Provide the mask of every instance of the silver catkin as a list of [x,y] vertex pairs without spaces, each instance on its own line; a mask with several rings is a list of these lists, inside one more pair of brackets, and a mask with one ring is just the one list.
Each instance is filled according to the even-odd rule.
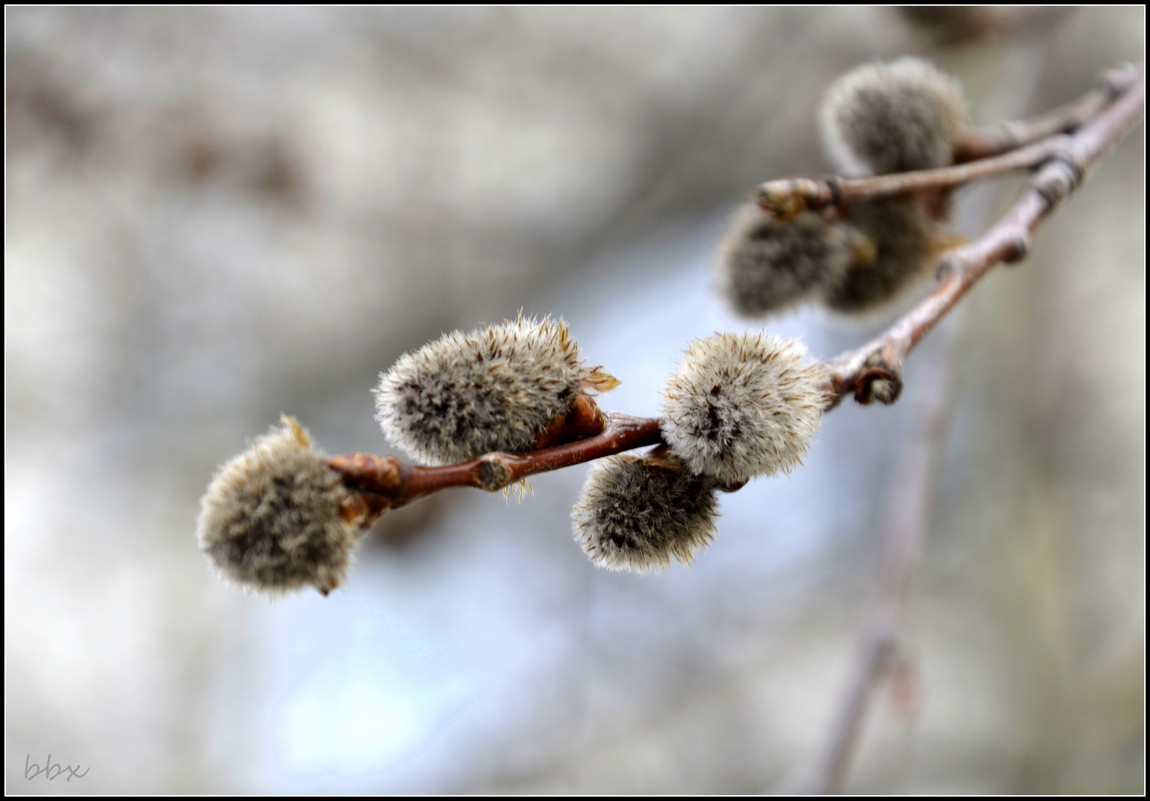
[[662,428],[664,439],[692,472],[728,484],[738,484],[756,476],[788,471],[799,465],[820,423],[823,407],[822,372],[807,361],[805,348],[793,340],[752,333],[738,335],[723,333],[690,343],[679,371],[672,376],[664,390]]
[[693,475],[672,459],[657,459],[627,455],[618,455],[596,461],[589,473],[580,497],[572,512],[573,534],[592,563],[605,569],[640,573],[667,568],[673,558],[689,564],[697,552],[712,541],[717,503],[713,483]]
[[427,464],[440,465],[468,460],[493,451],[515,452],[531,449],[540,433],[557,417],[566,414],[592,373],[581,360],[578,348],[563,320],[521,318],[468,333],[457,331],[400,358],[381,378],[375,390],[376,417],[390,440]]
[[838,280],[827,285],[824,295],[825,305],[836,311],[850,314],[863,313],[880,309],[899,298],[902,294],[931,275],[936,247],[941,235],[939,228],[927,215],[914,197],[897,196],[852,204],[845,220],[873,243],[873,258],[861,263],[854,263]]
[[719,293],[739,315],[757,317],[792,306],[806,299],[826,285],[839,282],[853,258],[851,238],[846,227],[831,222],[816,212],[804,212],[789,220],[779,220],[752,202],[740,208],[733,218],[717,250],[715,264]]
[[891,62],[864,65],[840,77],[827,91],[820,112],[820,129],[827,154],[836,169],[849,176],[873,175],[942,167],[952,164],[954,145],[967,126],[967,112],[961,88],[957,81],[922,59],[908,57]]
[[197,530],[198,544],[223,577],[244,586],[275,594],[311,585],[325,594],[344,582],[360,529],[340,518],[341,505],[348,495],[338,474],[325,463],[325,455],[315,448],[307,432],[293,418],[284,416],[279,427],[252,442],[249,448],[219,469],[202,500]]

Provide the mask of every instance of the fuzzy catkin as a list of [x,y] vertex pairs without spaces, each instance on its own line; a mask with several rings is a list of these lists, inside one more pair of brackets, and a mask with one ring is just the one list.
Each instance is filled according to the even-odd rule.
[[376,417],[389,439],[426,464],[441,465],[468,460],[493,451],[517,452],[532,449],[538,437],[555,418],[565,415],[593,372],[582,363],[576,343],[562,320],[521,318],[468,333],[456,331],[400,358],[381,378],[375,391]]
[[929,276],[940,235],[939,229],[913,197],[896,196],[857,203],[850,207],[846,221],[873,243],[873,259],[852,265],[839,280],[826,286],[824,301],[829,308],[842,313],[860,313],[878,309],[897,299],[902,293]]
[[325,594],[344,582],[359,532],[358,527],[341,518],[341,505],[348,496],[338,473],[326,464],[324,454],[315,448],[308,434],[293,418],[284,416],[279,427],[252,442],[247,450],[227,463],[216,474],[202,500],[197,536],[201,549],[226,579],[264,592],[277,593],[311,585]]
[[739,315],[755,317],[791,306],[809,297],[824,286],[840,281],[852,259],[852,241],[844,227],[831,222],[816,212],[804,212],[789,220],[779,220],[751,202],[739,208],[718,247],[715,263],[719,292]]
[[596,565],[610,570],[642,573],[667,567],[673,557],[688,565],[697,552],[711,541],[715,533],[714,520],[717,503],[713,483],[691,474],[673,459],[618,455],[596,461],[588,474],[582,493],[572,512],[573,534],[588,558]]
[[828,90],[821,107],[820,126],[825,149],[836,169],[849,176],[875,175],[948,166],[953,162],[953,147],[967,126],[967,112],[961,88],[957,81],[922,59],[907,57],[892,62],[863,65],[840,77]]
[[788,471],[799,465],[820,423],[824,400],[821,371],[806,361],[806,349],[795,341],[757,333],[737,334],[722,333],[690,343],[679,371],[671,377],[664,391],[662,429],[664,439],[692,472],[726,484],[738,484],[756,476]]

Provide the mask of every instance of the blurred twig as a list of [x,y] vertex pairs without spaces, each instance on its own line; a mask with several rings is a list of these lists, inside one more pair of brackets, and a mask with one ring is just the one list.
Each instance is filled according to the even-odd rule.
[[[971,244],[946,252],[939,262],[939,282],[932,292],[876,339],[827,363],[836,404],[848,391],[862,404],[877,400],[889,403],[898,396],[903,362],[910,351],[923,339],[984,274],[1000,262],[1016,262],[1028,255],[1035,232],[1051,212],[1074,191],[1106,152],[1137,122],[1144,106],[1144,72],[1138,67],[1135,78],[1125,92],[1072,135],[1059,134],[1043,141],[1052,143],[1046,161],[1041,163],[1023,195],[1004,219]],[[1042,141],[1031,147],[1043,147]]]
[[[808,774],[791,791],[801,794],[831,794],[841,792],[872,694],[894,667],[911,665],[899,642],[920,553],[936,495],[938,464],[950,412],[952,359],[948,358],[957,337],[958,326],[946,327],[924,374],[916,385],[921,393],[905,446],[887,481],[887,496],[881,507],[880,521],[883,528],[883,554],[875,597],[866,615],[845,688],[829,730],[828,738]],[[900,674],[909,682],[913,672]]]
[[[1143,90],[1144,76],[1141,68],[1126,66],[1106,72],[1096,88],[1071,103],[1022,122],[1008,122],[992,128],[972,132],[956,146],[956,166],[851,179],[837,177],[776,179],[762,184],[755,190],[756,200],[763,209],[779,216],[790,217],[800,212],[922,190],[952,189],[983,178],[1013,171],[1034,169],[1053,160],[1076,161],[1077,136],[1061,138],[1058,134],[1079,130],[1097,123],[1118,99]],[[1110,134],[1115,139],[1125,132],[1123,128]]]

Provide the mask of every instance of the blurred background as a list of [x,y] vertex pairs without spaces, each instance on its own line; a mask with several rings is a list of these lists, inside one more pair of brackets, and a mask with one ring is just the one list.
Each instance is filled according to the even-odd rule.
[[[635,414],[657,414],[660,389],[690,338],[758,326],[801,339],[822,359],[870,339],[890,318],[844,322],[812,308],[754,325],[733,318],[711,291],[710,253],[730,212],[761,179],[824,172],[814,125],[820,93],[840,73],[865,60],[924,53],[964,80],[978,124],[1033,112],[1078,96],[1107,68],[1144,54],[1144,8],[1075,9],[1044,35],[1002,36],[942,48],[946,36],[887,9],[666,8],[253,8],[7,8],[5,785],[8,792],[137,793],[755,793],[781,791],[808,767],[828,735],[874,586],[901,454],[923,437],[922,408],[942,379],[952,387],[937,448],[941,470],[905,630],[917,706],[876,697],[846,787],[864,793],[1141,793],[1144,767],[1144,501],[1145,329],[1143,128],[1139,127],[1043,229],[1027,262],[993,272],[909,362],[904,398],[890,408],[845,404],[827,417],[803,470],[723,496],[718,538],[691,566],[643,577],[594,569],[571,538],[568,516],[587,468],[542,475],[522,503],[470,490],[450,491],[387,515],[364,543],[349,583],[326,600],[311,592],[270,603],[219,583],[193,541],[199,500],[214,470],[285,413],[297,415],[327,452],[391,450],[373,420],[371,386],[396,357],[444,332],[527,313],[563,315],[586,355],[624,381],[601,405]],[[1000,195],[965,193],[959,219],[970,237],[1005,208],[1022,184],[1009,179]],[[81,779],[26,777],[47,759],[91,770]]]

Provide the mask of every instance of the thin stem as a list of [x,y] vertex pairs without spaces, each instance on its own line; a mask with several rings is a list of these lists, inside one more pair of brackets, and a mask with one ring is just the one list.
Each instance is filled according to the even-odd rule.
[[1065,135],[1102,116],[1107,107],[1137,91],[1144,81],[1142,68],[1126,67],[1107,72],[1099,86],[1071,103],[1026,121],[1007,123],[989,130],[971,132],[956,146],[956,166],[852,179],[835,177],[778,179],[761,184],[755,191],[756,202],[764,209],[781,217],[790,217],[804,210],[813,210],[922,190],[952,189],[983,178],[1021,170],[1031,170],[1053,158],[1065,158],[1072,149],[1074,137]]
[[612,413],[607,427],[602,433],[577,441],[524,453],[490,453],[470,461],[446,466],[432,467],[404,464],[393,456],[382,457],[361,453],[341,455],[329,459],[329,464],[343,475],[345,483],[365,495],[378,513],[390,508],[397,508],[425,495],[450,487],[467,486],[493,491],[501,490],[530,475],[555,470],[633,449],[662,444],[659,420]]
[[1131,65],[1124,65],[1105,73],[1094,89],[1066,104],[1026,120],[1005,122],[988,128],[969,131],[955,146],[955,163],[962,163],[991,157],[1027,145],[1054,134],[1072,132],[1093,118],[1117,97],[1127,91],[1139,76],[1139,69]]

